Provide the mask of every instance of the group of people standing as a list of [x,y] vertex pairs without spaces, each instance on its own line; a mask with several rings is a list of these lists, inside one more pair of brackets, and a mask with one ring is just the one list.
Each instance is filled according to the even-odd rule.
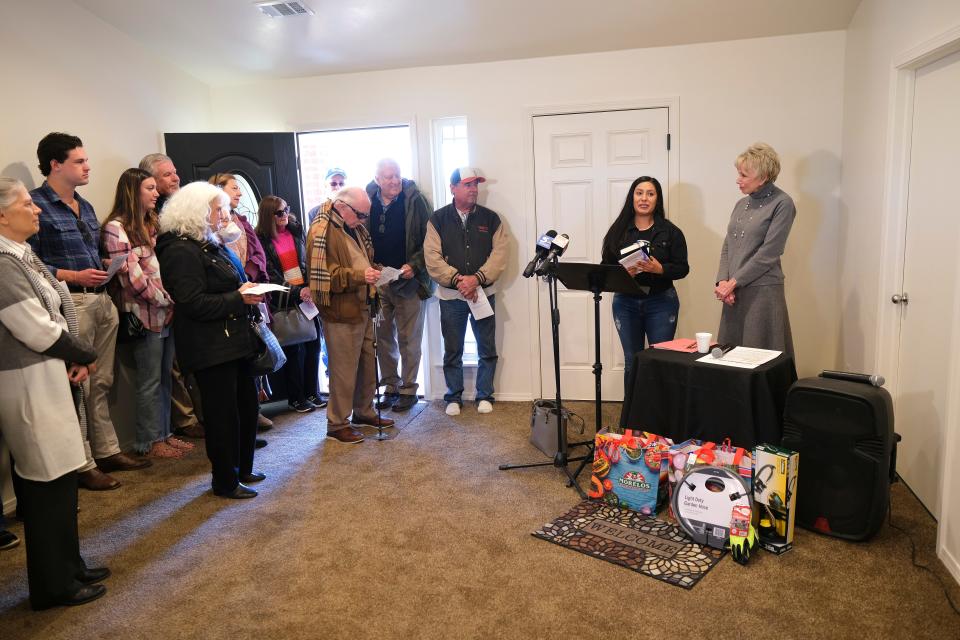
[[[792,338],[787,310],[781,259],[796,213],[793,199],[774,184],[780,172],[779,156],[769,144],[755,143],[736,158],[737,184],[744,197],[734,207],[722,246],[714,296],[723,303],[718,339],[720,343],[778,350],[793,354]],[[635,355],[647,346],[675,338],[680,302],[673,282],[689,274],[686,240],[682,231],[665,216],[662,186],[655,177],[641,176],[632,182],[620,212],[603,239],[602,263],[617,264],[623,256],[636,251],[644,251],[647,257],[625,268],[647,292],[635,295],[616,293],[613,300],[613,316],[625,356],[625,378],[629,377]]]

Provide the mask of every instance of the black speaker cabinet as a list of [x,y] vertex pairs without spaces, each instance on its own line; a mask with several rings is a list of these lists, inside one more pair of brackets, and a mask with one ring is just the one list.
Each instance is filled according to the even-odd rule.
[[798,452],[800,467],[796,500],[796,523],[802,527],[849,540],[867,540],[881,528],[887,510],[890,484],[895,476],[895,443],[893,405],[890,395],[885,389],[862,383],[818,377],[800,379],[789,389],[785,407],[782,446]]

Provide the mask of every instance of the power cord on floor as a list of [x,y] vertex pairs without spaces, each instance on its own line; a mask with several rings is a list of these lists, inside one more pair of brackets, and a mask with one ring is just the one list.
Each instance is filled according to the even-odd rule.
[[907,530],[893,524],[892,519],[892,501],[888,493],[888,523],[890,527],[906,536],[911,546],[911,561],[914,567],[921,569],[931,574],[939,583],[943,591],[945,598],[956,615],[960,616],[960,610],[949,595],[948,589],[946,584],[941,577],[928,566],[918,563],[916,558],[917,548],[911,533]]

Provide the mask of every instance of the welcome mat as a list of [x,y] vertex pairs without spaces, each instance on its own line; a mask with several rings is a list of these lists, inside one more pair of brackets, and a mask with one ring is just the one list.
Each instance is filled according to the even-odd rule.
[[692,541],[676,526],[629,510],[612,507],[602,502],[586,500],[567,513],[546,524],[532,535],[559,545],[630,569],[674,585],[690,589],[724,556],[725,551],[702,546]]

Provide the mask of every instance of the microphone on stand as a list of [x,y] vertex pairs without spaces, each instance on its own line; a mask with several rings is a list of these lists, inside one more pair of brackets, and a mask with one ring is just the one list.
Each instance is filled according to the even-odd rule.
[[820,377],[843,380],[867,384],[877,387],[881,387],[886,381],[882,375],[847,372],[824,370],[820,375]]
[[528,278],[532,276],[539,265],[549,251],[553,240],[557,235],[556,230],[549,230],[540,237],[536,244],[535,255],[527,265],[522,274],[523,278]]
[[561,234],[553,239],[549,252],[544,259],[539,267],[536,271],[536,275],[541,276],[545,275],[550,267],[551,262],[560,257],[565,251],[569,243],[569,236],[566,234]]

